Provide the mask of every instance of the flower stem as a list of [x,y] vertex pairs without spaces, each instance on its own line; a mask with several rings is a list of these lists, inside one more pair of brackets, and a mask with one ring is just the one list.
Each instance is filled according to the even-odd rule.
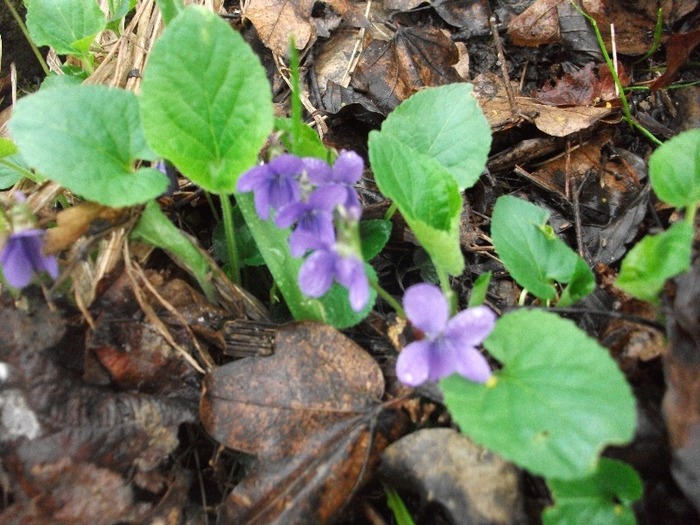
[[9,0],[5,0],[5,3],[11,14],[15,20],[40,64],[46,76],[50,75],[50,70],[45,60],[37,47],[32,40],[26,27],[26,26],[21,17]]
[[435,265],[435,269],[437,274],[440,286],[441,289],[448,302],[449,307],[451,315],[455,315],[457,311],[457,299],[456,295],[450,286],[450,282],[448,273],[441,269],[439,266]]
[[240,270],[238,253],[235,236],[231,203],[230,202],[230,196],[226,195],[221,195],[220,197],[225,234],[229,263],[229,276],[235,284],[240,284]]
[[400,317],[406,318],[406,315],[402,307],[396,299],[391,295],[377,282],[371,279],[370,280],[370,286],[376,291],[378,296],[385,300],[395,311]]

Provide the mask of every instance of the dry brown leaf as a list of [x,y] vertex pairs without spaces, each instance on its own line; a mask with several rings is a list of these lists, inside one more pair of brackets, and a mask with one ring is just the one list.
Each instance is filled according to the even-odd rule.
[[379,403],[384,391],[384,379],[376,361],[361,348],[332,327],[318,323],[306,322],[282,326],[276,334],[275,353],[269,357],[249,357],[220,367],[207,375],[199,410],[203,425],[216,440],[232,448],[260,456],[257,465],[229,496],[224,509],[225,522],[248,524],[325,523],[347,502],[377,461],[381,450],[405,431],[405,420],[397,411],[384,410]]
[[509,23],[507,33],[515,46],[538,46],[558,42],[560,38],[558,13],[556,8],[563,0],[536,0],[527,9]]
[[525,118],[531,119],[537,128],[551,136],[562,137],[589,127],[612,112],[612,108],[600,107],[579,106],[568,108],[562,108],[547,106],[529,97],[515,96],[516,105],[514,114],[511,108],[502,79],[494,74],[488,73],[479,75],[473,82],[475,86],[474,93],[493,131],[503,130],[518,124]]
[[295,46],[299,49],[303,49],[312,44],[316,37],[315,27],[311,20],[311,13],[315,0],[251,0],[243,12],[243,16],[251,21],[264,45],[270,49],[275,55],[286,56],[289,48],[290,36],[294,37]]
[[430,87],[463,81],[453,66],[460,60],[460,53],[446,31],[433,28],[413,27],[399,27],[391,41],[373,40],[363,53],[353,78],[353,87],[368,92],[371,100],[385,113],[390,112],[401,102],[423,87]]

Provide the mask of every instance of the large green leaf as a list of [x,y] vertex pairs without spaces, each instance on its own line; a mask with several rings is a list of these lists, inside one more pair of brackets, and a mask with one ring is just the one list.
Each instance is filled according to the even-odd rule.
[[653,189],[660,199],[676,207],[695,206],[700,202],[700,129],[694,129],[682,133],[664,143],[652,154],[649,160],[649,174]]
[[381,133],[390,136],[407,147],[410,160],[425,157],[435,160],[449,172],[456,181],[460,190],[473,186],[484,170],[491,143],[491,131],[488,122],[472,94],[472,84],[456,83],[420,91],[398,106],[388,117],[382,125]]
[[187,6],[168,26],[153,48],[142,84],[141,105],[146,136],[154,150],[172,162],[183,174],[208,191],[224,194],[232,193],[239,175],[256,163],[257,156],[273,126],[273,112],[270,89],[265,72],[259,60],[240,35],[215,13],[198,6]]
[[376,181],[383,194],[393,200],[416,236],[431,257],[433,263],[452,275],[459,275],[465,266],[459,243],[459,220],[462,204],[461,197],[455,180],[444,166],[434,159],[425,155],[412,156],[416,153],[407,145],[401,142],[382,128],[382,132],[371,132],[369,140],[370,158]]
[[659,293],[667,280],[689,269],[691,261],[692,243],[694,234],[693,227],[686,222],[674,223],[667,231],[654,235],[646,236],[630,250],[623,260],[620,272],[615,284],[619,288],[639,299],[656,303]]
[[100,9],[96,0],[25,0],[27,10],[26,25],[33,42],[39,46],[51,46],[59,54],[84,54],[88,52],[90,45],[97,34],[105,28],[107,22],[104,14]]
[[132,92],[95,85],[57,87],[37,92],[20,100],[9,123],[9,129],[23,157],[31,167],[75,193],[104,205],[118,207],[143,203],[158,196],[167,189],[167,177],[153,168],[134,168],[137,159],[153,160],[154,155],[148,146],[143,135],[136,96]]
[[440,384],[448,409],[461,430],[475,441],[534,473],[554,478],[567,479],[579,478],[592,473],[596,467],[599,453],[606,445],[625,443],[633,436],[635,425],[635,401],[630,388],[616,364],[605,349],[570,322],[548,312],[529,310],[523,310],[504,315],[484,344],[490,353],[505,366],[494,373],[494,380],[485,385],[474,383],[456,375],[443,379]]
[[501,196],[497,201],[492,214],[491,235],[496,251],[506,267],[516,281],[534,295],[542,299],[552,299],[557,295],[553,282],[569,283],[558,304],[564,306],[574,303],[592,291],[595,286],[594,276],[587,264],[558,237],[547,223],[549,213],[540,207],[513,196]]
[[551,479],[548,483],[555,501],[555,505],[546,509],[542,516],[544,525],[568,525],[574,523],[584,523],[588,525],[633,525],[637,522],[630,504],[642,497],[643,487],[639,474],[630,466],[622,462],[602,457],[594,474],[584,478],[566,481]]

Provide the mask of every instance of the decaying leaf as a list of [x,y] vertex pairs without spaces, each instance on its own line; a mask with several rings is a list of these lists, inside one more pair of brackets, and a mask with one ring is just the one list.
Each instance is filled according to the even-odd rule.
[[299,49],[304,49],[316,39],[316,31],[311,19],[311,13],[315,0],[252,0],[246,4],[243,16],[251,21],[264,45],[270,49],[275,55],[286,56],[289,47],[290,35],[294,36],[295,46]]
[[[607,101],[619,98],[615,91],[615,85],[609,70],[605,64],[597,65],[589,62],[585,67],[571,74],[566,74],[555,81],[553,85],[545,84],[542,89],[534,94],[534,98],[548,105],[563,106],[590,106],[603,101]],[[621,64],[618,64],[618,75],[623,86],[629,85],[629,80]]]
[[383,112],[388,113],[404,100],[423,87],[433,87],[463,80],[453,66],[459,62],[460,56],[459,50],[446,31],[433,28],[416,27],[399,27],[390,41],[374,40],[368,45],[359,62],[353,78],[353,87],[369,93],[370,98]]
[[554,137],[563,137],[589,127],[612,112],[611,108],[601,107],[579,106],[563,108],[547,106],[538,102],[530,97],[515,96],[516,105],[514,113],[510,105],[502,79],[493,73],[485,73],[475,78],[473,82],[475,86],[474,93],[493,131],[503,130],[522,122],[524,117],[532,120],[538,129]]
[[[71,371],[55,363],[50,356],[61,351],[64,327],[60,316],[50,311],[43,301],[34,299],[26,310],[17,309],[9,296],[5,294],[0,297],[0,359],[4,365],[4,376],[0,388],[0,435],[2,464],[14,490],[15,510],[32,522],[44,516],[61,517],[63,523],[111,523],[115,521],[136,519],[152,506],[148,504],[141,509],[131,505],[133,476],[139,472],[160,476],[157,470],[178,444],[177,430],[180,423],[193,421],[197,418],[192,406],[179,401],[131,392],[117,392],[85,383]],[[94,488],[95,483],[101,483],[112,494],[100,493]],[[113,499],[110,512],[103,512],[110,495]],[[95,494],[92,503],[83,501],[87,494]]]
[[219,367],[206,376],[200,411],[203,424],[213,438],[231,448],[258,455],[258,464],[234,490],[227,500],[224,512],[228,523],[326,523],[348,500],[377,461],[379,452],[404,430],[396,412],[383,410],[379,403],[384,391],[384,381],[376,360],[332,327],[318,323],[305,322],[281,326],[276,335],[274,356],[266,357],[250,357]]
[[556,7],[564,0],[536,0],[527,9],[509,23],[508,30],[508,35],[514,44],[518,46],[538,46],[557,42],[560,40],[559,25],[559,20]]

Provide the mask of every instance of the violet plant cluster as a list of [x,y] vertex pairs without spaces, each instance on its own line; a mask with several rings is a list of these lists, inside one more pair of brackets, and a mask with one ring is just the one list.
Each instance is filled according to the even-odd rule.
[[288,239],[292,256],[300,257],[310,252],[299,272],[299,287],[304,294],[316,298],[323,296],[335,282],[348,289],[350,305],[354,311],[360,311],[366,306],[369,298],[369,284],[361,253],[358,225],[361,214],[359,199],[353,186],[360,178],[364,169],[364,160],[354,152],[342,150],[332,166],[320,159],[283,154],[266,163],[253,168],[242,175],[236,185],[239,192],[254,192],[254,201],[257,214],[264,220],[270,219],[271,211],[275,211],[274,222],[280,228],[294,228]]
[[[264,164],[256,166],[242,175],[236,185],[240,192],[253,192],[256,212],[264,220],[273,220],[278,228],[293,228],[288,240],[293,257],[302,257],[308,254],[300,269],[298,279],[300,289],[306,295],[316,298],[323,296],[335,282],[349,290],[350,307],[359,312],[368,302],[370,285],[361,253],[358,225],[362,212],[357,193],[353,186],[360,178],[364,169],[364,160],[354,152],[342,150],[332,166],[321,159],[283,154]],[[436,381],[456,373],[474,382],[485,383],[491,376],[491,367],[477,348],[495,327],[496,315],[488,307],[482,306],[467,309],[450,318],[449,304],[439,287],[421,282],[407,289],[404,296],[405,315],[416,330],[418,340],[411,343],[400,353],[396,369],[399,380],[408,386],[417,386],[427,381]]]

